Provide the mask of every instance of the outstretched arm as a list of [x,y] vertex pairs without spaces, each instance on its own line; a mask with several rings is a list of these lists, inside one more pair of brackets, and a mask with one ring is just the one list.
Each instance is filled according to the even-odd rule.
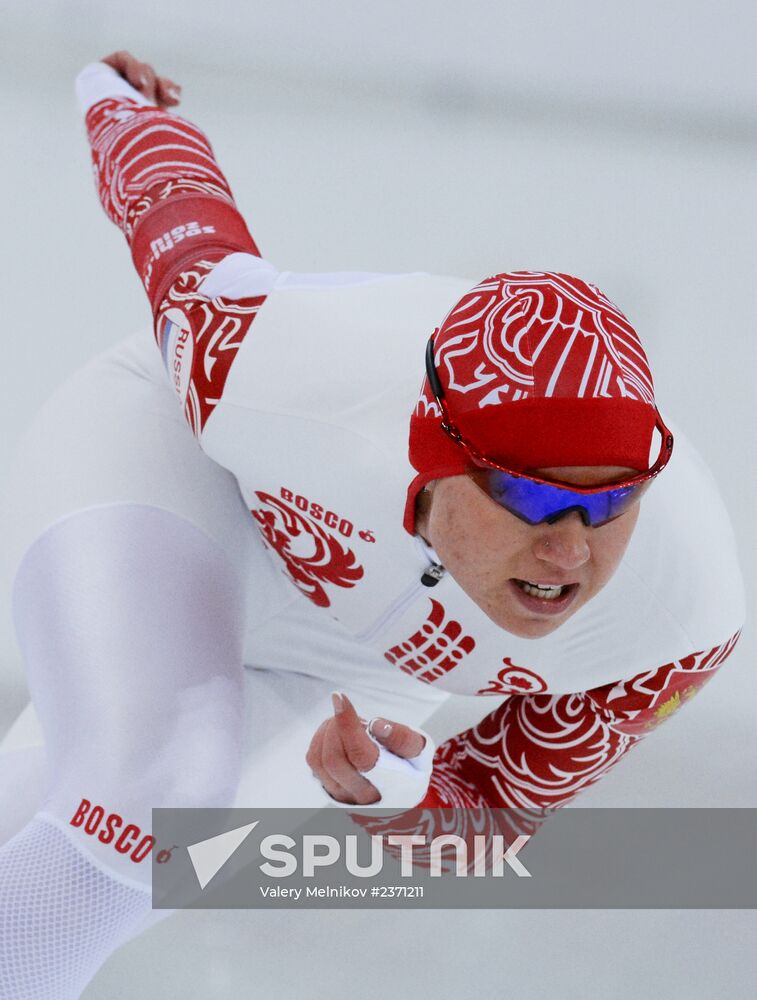
[[740,633],[709,651],[702,651],[623,681],[580,693],[561,695],[514,695],[478,724],[440,745],[436,753],[429,788],[421,807],[505,807],[521,810],[537,822],[540,814],[568,803],[582,790],[595,783],[648,734],[686,702],[710,679],[735,647]]
[[[178,86],[126,52],[119,52],[85,68],[77,79],[77,95],[86,124],[99,196],[107,215],[122,229],[131,249],[133,261],[150,299],[157,343],[190,427],[198,437],[222,394],[231,365],[268,290],[276,270],[261,259],[206,137],[196,126],[166,109],[178,102]],[[244,297],[228,295],[240,270],[259,274],[259,280],[246,281]]]
[[[595,783],[648,734],[695,694],[730,655],[741,633],[737,633],[724,643],[625,680],[580,693],[557,695],[513,695],[476,725],[441,744],[432,756],[433,746],[414,760],[416,782],[407,784],[399,798],[386,803],[397,808],[510,809],[517,833],[533,833],[551,811],[567,804],[583,789]],[[330,797],[344,804],[364,805],[381,804],[384,799],[379,780],[383,775],[363,726],[348,701],[348,710],[323,723],[312,740],[307,762]],[[386,738],[378,736],[385,751],[407,758],[423,751],[423,736],[401,724],[393,723],[393,732]],[[421,801],[409,798],[419,784],[427,790]],[[394,833],[400,829],[403,818],[394,816],[389,825]]]

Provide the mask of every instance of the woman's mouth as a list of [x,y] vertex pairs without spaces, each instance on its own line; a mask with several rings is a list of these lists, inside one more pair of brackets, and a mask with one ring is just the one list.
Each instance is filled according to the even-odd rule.
[[508,582],[520,605],[530,612],[549,616],[562,614],[575,599],[580,585],[576,583],[564,584],[555,584],[523,580],[513,578]]

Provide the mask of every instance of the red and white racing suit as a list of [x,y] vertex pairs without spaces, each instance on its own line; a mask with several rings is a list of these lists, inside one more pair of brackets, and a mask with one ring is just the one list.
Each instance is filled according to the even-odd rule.
[[[366,648],[410,677],[439,691],[495,699],[493,712],[483,699],[477,723],[439,745],[426,804],[501,805],[535,808],[563,804],[602,775],[641,738],[695,694],[731,652],[744,618],[741,581],[729,522],[707,468],[679,430],[674,461],[646,497],[630,546],[615,576],[602,592],[553,634],[538,640],[517,638],[497,628],[446,573],[437,581],[426,572],[435,562],[433,552],[402,529],[402,508],[412,471],[407,460],[407,421],[416,397],[426,336],[472,282],[429,275],[305,274],[282,273],[258,255],[204,134],[183,119],[147,104],[109,69],[98,63],[83,73],[80,84],[101,203],[128,238],[136,266],[152,302],[158,348],[189,426],[206,454],[234,475],[251,518],[281,575],[267,626],[257,628],[256,651],[273,665],[288,633],[285,608],[310,602],[309,612],[333,619],[333,627],[364,656]],[[317,656],[297,669],[318,674]]]
[[[432,715],[439,744],[423,805],[514,807],[526,821],[568,801],[599,778],[710,679],[734,647],[745,615],[742,584],[729,520],[707,468],[679,430],[672,462],[646,496],[627,552],[609,585],[550,636],[523,640],[496,627],[440,566],[433,551],[402,527],[408,482],[407,425],[416,400],[427,336],[473,282],[423,275],[282,273],[259,256],[204,134],[184,119],[150,105],[109,67],[94,63],[78,79],[101,202],[126,236],[152,306],[155,331],[135,335],[90,362],[54,395],[24,439],[13,474],[7,560],[15,565],[14,618],[39,721],[28,710],[0,749],[0,995],[65,1000],[77,996],[110,952],[152,921],[149,888],[150,809],[155,806],[322,805],[326,795],[310,775],[304,756],[317,725],[330,714],[329,690],[345,690],[360,710],[419,726]],[[44,741],[47,761],[30,749]],[[110,824],[97,831],[97,808]]]

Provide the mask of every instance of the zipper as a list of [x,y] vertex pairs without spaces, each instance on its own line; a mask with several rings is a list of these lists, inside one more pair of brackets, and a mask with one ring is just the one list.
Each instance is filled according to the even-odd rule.
[[409,607],[422,592],[426,588],[434,586],[442,579],[446,572],[445,568],[441,564],[431,563],[424,571],[420,578],[412,583],[385,611],[374,624],[362,633],[356,635],[355,639],[360,642],[368,642],[385,629]]
[[439,563],[432,563],[424,572],[419,580],[425,587],[432,587],[437,585],[445,575],[446,571],[444,566]]

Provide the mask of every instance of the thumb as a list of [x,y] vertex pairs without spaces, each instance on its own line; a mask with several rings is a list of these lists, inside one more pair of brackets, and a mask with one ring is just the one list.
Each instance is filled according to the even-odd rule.
[[359,772],[368,771],[374,766],[378,757],[378,752],[375,745],[367,735],[365,726],[362,722],[350,700],[343,693],[335,692],[331,694],[334,707],[334,719],[341,742],[348,760]]
[[369,732],[384,748],[402,758],[414,758],[422,752],[426,742],[425,737],[408,726],[400,723],[396,723],[377,716],[369,723]]

